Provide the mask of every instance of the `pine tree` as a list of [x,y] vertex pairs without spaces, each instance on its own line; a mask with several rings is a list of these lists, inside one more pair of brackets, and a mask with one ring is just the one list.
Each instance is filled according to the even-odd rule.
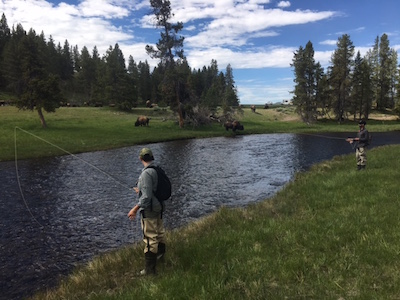
[[309,41],[304,49],[301,45],[299,49],[294,55],[293,62],[290,66],[294,67],[295,79],[294,78],[295,85],[293,102],[296,106],[296,110],[305,122],[314,122],[317,118],[317,83],[318,85],[317,79],[320,78],[320,66],[314,61],[314,51],[312,43]]
[[46,72],[43,53],[40,52],[41,47],[39,47],[38,42],[41,39],[38,39],[34,31],[31,29],[28,34],[21,39],[19,45],[21,61],[20,62],[21,76],[17,84],[19,88],[17,91],[18,100],[16,104],[18,108],[22,109],[37,110],[43,128],[48,127],[44,118],[43,111],[54,112],[62,99],[61,93],[59,87],[59,79],[54,75]]
[[371,74],[370,67],[367,60],[362,58],[360,52],[358,51],[355,58],[354,63],[354,69],[352,75],[352,85],[351,96],[350,101],[351,105],[348,111],[353,114],[354,120],[363,118],[368,119],[369,114],[371,109],[372,101],[372,89]]
[[235,84],[233,73],[233,69],[229,63],[226,68],[225,77],[225,94],[223,100],[224,98],[224,104],[228,106],[238,106],[239,104],[239,99],[237,95],[237,88]]
[[391,82],[391,78],[390,69],[392,64],[391,61],[390,49],[388,37],[385,33],[381,37],[379,47],[379,70],[378,83],[378,87],[377,110],[383,110],[388,108],[389,98],[389,94]]
[[396,99],[396,86],[398,78],[398,68],[397,70],[398,62],[398,55],[396,50],[392,48],[390,51],[390,64],[388,70],[390,80],[389,87],[389,91],[388,108],[391,109],[395,107]]
[[183,46],[184,37],[178,35],[183,28],[183,23],[179,22],[175,24],[169,23],[172,16],[170,1],[168,0],[150,0],[151,7],[156,20],[156,26],[161,28],[161,36],[155,47],[148,45],[146,47],[146,52],[153,58],[159,59],[161,66],[165,68],[165,72],[161,89],[170,95],[171,88],[174,92],[176,101],[170,103],[172,108],[174,108],[178,111],[179,119],[179,126],[182,128],[184,124],[182,108],[182,100],[180,97],[182,87],[185,83],[185,79],[178,76],[179,75],[175,69],[175,56],[178,61],[184,59]]
[[11,32],[9,27],[8,26],[7,20],[5,14],[3,13],[1,18],[0,21],[0,89],[6,87],[7,83],[5,75],[4,57],[4,53],[6,45],[8,44],[11,38]]
[[150,70],[150,66],[147,60],[144,62],[139,62],[138,67],[138,87],[139,101],[141,104],[145,104],[147,100],[152,100],[152,99],[156,100],[156,99],[152,97],[152,78]]
[[341,123],[345,118],[348,111],[351,106],[350,100],[351,84],[351,72],[354,62],[353,58],[354,54],[354,47],[349,35],[345,34],[337,40],[337,47],[332,56],[332,65],[330,69],[330,80],[332,88],[333,103],[334,107],[333,107],[336,118]]

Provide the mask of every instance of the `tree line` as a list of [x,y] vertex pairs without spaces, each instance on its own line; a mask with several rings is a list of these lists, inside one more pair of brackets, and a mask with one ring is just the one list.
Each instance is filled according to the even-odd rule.
[[293,103],[304,121],[313,123],[319,115],[328,116],[333,113],[336,120],[340,122],[348,118],[359,119],[363,118],[367,119],[372,109],[383,111],[394,108],[400,116],[400,75],[396,50],[390,47],[388,36],[384,34],[376,38],[373,47],[362,57],[359,51],[355,54],[355,48],[349,35],[345,34],[338,38],[337,47],[331,58],[331,64],[325,72],[319,63],[314,60],[314,49],[310,40],[305,47],[301,46],[294,54],[291,66],[294,70],[294,77],[295,86],[293,92]]
[[169,106],[180,115],[181,126],[183,126],[184,118],[191,117],[203,108],[211,111],[220,105],[225,108],[239,106],[239,100],[231,66],[227,66],[225,72],[219,71],[217,61],[212,59],[210,65],[199,69],[191,69],[183,53],[183,37],[177,35],[183,27],[182,23],[171,24],[169,20],[172,16],[169,1],[151,0],[152,10],[158,20],[156,26],[162,29],[161,37],[156,47],[147,46],[146,51],[153,58],[159,59],[158,65],[152,70],[147,60],[138,62],[130,55],[127,62],[118,44],[109,47],[102,57],[95,46],[91,52],[85,45],[80,51],[78,46],[71,46],[66,39],[63,45],[55,42],[51,35],[47,40],[43,32],[38,35],[32,27],[27,33],[21,24],[9,28],[4,12],[0,21],[0,92],[15,96],[15,106],[24,109],[37,110],[43,126],[46,126],[42,111],[53,112],[62,104],[99,106],[112,105],[121,110],[128,111],[137,106],[143,106],[150,102],[163,106]]

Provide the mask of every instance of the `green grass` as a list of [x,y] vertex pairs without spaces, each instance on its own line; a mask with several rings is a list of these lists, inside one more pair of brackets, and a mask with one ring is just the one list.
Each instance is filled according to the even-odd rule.
[[[216,127],[204,128],[194,130],[190,128],[179,130],[174,118],[171,113],[162,110],[138,109],[133,113],[123,113],[110,108],[60,108],[56,112],[45,115],[48,127],[47,129],[42,129],[36,113],[28,111],[19,111],[14,107],[0,107],[0,161],[10,160],[14,158],[14,144],[16,134],[18,154],[19,159],[45,156],[52,156],[65,154],[65,152],[49,144],[53,144],[66,151],[73,153],[110,149],[138,144],[187,138],[215,136],[217,132]],[[151,118],[149,127],[134,127],[136,117],[144,113]]]
[[[166,261],[158,265],[158,276],[142,278],[136,275],[143,266],[142,244],[133,245],[97,257],[87,264],[79,267],[56,288],[36,295],[33,299],[398,299],[400,295],[400,220],[398,216],[400,195],[398,181],[400,146],[388,146],[369,150],[367,171],[355,172],[355,155],[341,156],[314,166],[309,172],[297,174],[296,178],[274,197],[248,207],[234,209],[223,207],[216,212],[181,229],[168,232]],[[15,131],[17,135],[18,158],[59,155],[65,153],[31,135],[35,135],[68,151],[74,153],[168,140],[230,135],[220,124],[194,128],[179,129],[174,116],[167,110],[136,109],[131,113],[121,113],[109,108],[60,108],[55,114],[45,114],[49,129],[42,129],[35,113],[17,110],[13,107],[0,107],[0,160],[12,160],[14,156]],[[246,130],[237,134],[254,134],[276,132],[355,132],[357,128],[354,122],[346,122],[340,125],[331,120],[322,120],[310,126],[293,118],[293,107],[270,110],[257,109],[256,114],[245,108],[241,120]],[[400,121],[370,120],[367,125],[370,132],[400,130]],[[142,113],[152,118],[149,127],[134,127],[135,118]]]
[[368,168],[364,171],[355,171],[355,155],[341,156],[314,166],[307,172],[297,174],[296,178],[274,197],[245,208],[222,208],[212,214],[178,230],[167,232],[167,254],[164,262],[158,264],[158,275],[154,277],[138,278],[137,273],[143,266],[142,245],[132,245],[117,251],[99,256],[86,265],[80,267],[57,288],[37,295],[34,299],[398,299],[400,295],[400,219],[398,215],[400,207],[400,192],[398,186],[400,145],[376,148],[368,152]]
[[[216,123],[196,128],[188,126],[182,129],[177,125],[177,119],[168,109],[157,109],[138,108],[129,113],[123,113],[111,108],[58,108],[55,113],[46,113],[45,118],[48,126],[47,130],[42,128],[37,113],[29,111],[20,111],[11,106],[0,107],[0,161],[6,161],[13,160],[15,156],[15,140],[17,146],[19,159],[61,155],[67,152],[76,153],[116,148],[140,144],[181,139],[213,137],[233,134],[232,131],[226,132],[222,124]],[[236,134],[282,133],[287,132],[295,133],[304,132],[353,132],[357,130],[357,126],[352,121],[340,125],[333,121],[327,120],[322,120],[315,124],[308,125],[295,119],[294,107],[284,107],[276,109],[258,109],[254,114],[246,107],[242,116],[237,116],[246,129]],[[372,121],[368,122],[367,128],[371,131],[377,131],[400,130],[400,121]],[[149,127],[135,127],[134,123],[138,115],[146,115],[151,118]]]

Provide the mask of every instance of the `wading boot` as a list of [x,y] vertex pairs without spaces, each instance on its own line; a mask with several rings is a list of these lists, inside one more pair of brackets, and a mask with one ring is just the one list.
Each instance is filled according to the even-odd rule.
[[165,245],[166,247],[165,243],[159,243],[158,246],[157,259],[159,260],[163,260],[166,248]]
[[156,273],[157,254],[150,251],[145,253],[145,269],[144,269],[140,271],[140,275],[144,276],[145,275],[155,275]]

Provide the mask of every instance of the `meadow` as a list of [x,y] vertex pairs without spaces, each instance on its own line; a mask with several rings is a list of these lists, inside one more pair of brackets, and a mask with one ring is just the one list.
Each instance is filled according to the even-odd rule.
[[[178,125],[176,116],[166,108],[153,109],[147,108],[135,108],[130,113],[121,112],[109,107],[96,108],[92,107],[61,107],[54,113],[44,113],[48,128],[42,129],[37,113],[29,111],[19,110],[12,106],[2,106],[0,110],[0,161],[9,161],[14,159],[16,147],[18,151],[18,159],[63,155],[67,153],[77,153],[109,149],[142,144],[180,139],[201,138],[228,135],[233,135],[232,131],[227,132],[221,123],[215,122],[207,126],[195,127],[188,125],[181,129]],[[347,121],[341,124],[331,120],[321,120],[314,124],[304,124],[294,112],[294,107],[287,106],[268,109],[258,108],[254,114],[248,107],[243,108],[243,112],[236,116],[245,127],[245,131],[239,131],[235,134],[290,133],[335,132],[356,132],[358,127],[356,122]],[[368,121],[367,127],[371,132],[400,130],[400,123],[397,118],[390,118],[379,116],[379,118]],[[149,127],[135,127],[134,123],[139,115],[145,115],[151,118]]]

